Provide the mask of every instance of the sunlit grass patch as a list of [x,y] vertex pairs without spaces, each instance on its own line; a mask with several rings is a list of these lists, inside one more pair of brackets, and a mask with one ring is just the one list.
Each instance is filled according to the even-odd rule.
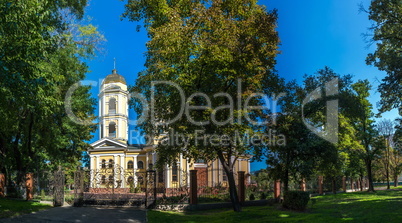
[[280,205],[252,207],[245,207],[242,212],[237,213],[229,209],[222,209],[206,211],[178,212],[166,212],[152,211],[148,212],[148,218],[149,222],[206,222],[210,223],[227,222],[323,222],[327,223],[332,222],[381,222],[385,219],[390,219],[390,222],[402,222],[402,215],[398,214],[402,206],[402,191],[392,190],[386,191],[378,191],[374,193],[361,192],[347,193],[314,197],[315,200],[314,205],[309,204],[308,209],[304,212],[296,212],[283,209]]
[[37,202],[35,202],[20,200],[10,199],[0,198],[0,218],[4,218],[16,216],[23,214],[26,214],[46,209],[51,208],[51,205]]

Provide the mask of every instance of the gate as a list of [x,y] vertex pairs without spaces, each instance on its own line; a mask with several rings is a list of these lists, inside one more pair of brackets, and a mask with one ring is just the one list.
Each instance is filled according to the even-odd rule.
[[152,208],[154,207],[156,203],[157,191],[156,172],[157,171],[152,170],[148,170],[146,173],[146,186],[145,203],[145,207],[148,208]]
[[59,170],[54,172],[53,176],[53,180],[51,184],[53,185],[53,206],[57,207],[58,206],[63,206],[64,202],[64,190],[65,180],[65,176],[64,172],[59,169]]
[[[55,207],[64,205],[64,197],[65,177],[65,173],[60,169],[54,172],[50,171],[45,171],[34,173],[32,178],[33,182],[33,198],[38,199],[42,201],[52,202]],[[28,196],[25,193],[24,196]]]
[[100,169],[84,171],[80,170],[75,173],[74,180],[75,183],[74,188],[74,206],[93,205],[105,205],[132,206],[151,205],[152,201],[147,202],[147,198],[151,199],[152,195],[150,187],[155,187],[155,183],[153,183],[151,178],[155,178],[156,174],[149,175],[144,171],[139,171],[132,169],[128,169],[124,170],[120,165],[111,163],[105,163]]

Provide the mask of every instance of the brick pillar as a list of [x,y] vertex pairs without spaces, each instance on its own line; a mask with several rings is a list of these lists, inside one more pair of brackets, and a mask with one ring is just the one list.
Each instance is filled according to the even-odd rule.
[[25,181],[26,179],[25,183],[26,189],[26,200],[31,200],[33,199],[34,185],[33,177],[33,173],[27,173],[25,176]]
[[346,176],[342,177],[342,187],[344,192],[346,192],[346,177],[344,177]]
[[281,182],[280,180],[276,180],[274,184],[274,199],[278,202],[280,198],[281,192]]
[[238,171],[238,187],[239,197],[239,201],[240,203],[244,203],[245,201],[245,171]]
[[323,193],[323,176],[318,176],[318,192],[321,196]]
[[306,180],[303,178],[301,181],[300,187],[301,191],[306,191]]
[[197,170],[190,170],[190,204],[194,205],[197,204],[198,204],[197,187]]
[[0,173],[0,197],[5,197],[5,175],[2,173]]

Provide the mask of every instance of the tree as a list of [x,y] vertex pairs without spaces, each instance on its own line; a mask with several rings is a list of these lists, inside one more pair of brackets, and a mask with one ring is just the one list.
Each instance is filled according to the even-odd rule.
[[365,163],[368,177],[369,188],[368,191],[374,192],[372,171],[372,167],[373,161],[379,157],[379,153],[384,149],[384,137],[378,137],[378,133],[375,127],[373,117],[372,106],[368,99],[370,94],[371,86],[367,80],[360,80],[352,85],[354,96],[355,101],[355,105],[353,108],[354,112],[354,116],[352,120],[360,146],[355,148],[354,148],[364,162]]
[[383,152],[383,159],[382,159],[384,167],[386,180],[387,180],[387,189],[390,189],[390,167],[391,163],[390,162],[391,156],[391,152],[392,148],[391,148],[393,132],[394,132],[394,124],[391,120],[385,119],[378,122],[377,127],[379,134],[383,136],[385,140],[385,149]]
[[[28,0],[26,1],[0,1],[0,79],[0,113],[4,119],[0,129],[0,170],[10,176],[11,172],[17,171],[19,176],[17,182],[21,181],[24,173],[28,171],[36,171],[50,167],[55,168],[65,162],[76,163],[88,145],[85,141],[92,137],[90,133],[94,131],[95,125],[83,125],[75,123],[67,116],[64,104],[66,93],[71,86],[84,78],[88,68],[82,59],[93,57],[97,42],[102,41],[103,37],[92,26],[79,23],[82,19],[86,1],[57,1],[41,2]],[[79,87],[73,94],[70,102],[72,110],[77,117],[90,120],[94,119],[94,99],[90,98],[89,87]]]
[[[278,179],[283,181],[285,190],[289,190],[289,181],[291,177],[297,180],[307,179],[314,174],[318,173],[323,174],[333,181],[333,189],[335,192],[335,180],[337,176],[346,173],[345,167],[348,157],[348,150],[354,146],[355,142],[353,138],[354,129],[349,123],[348,115],[350,104],[349,93],[351,81],[351,75],[340,75],[335,73],[332,69],[326,67],[317,71],[315,75],[305,75],[302,87],[298,85],[293,81],[287,84],[285,88],[286,96],[283,97],[280,103],[281,107],[281,112],[277,120],[277,125],[273,127],[279,133],[286,134],[286,145],[282,146],[270,146],[267,159],[267,163],[271,173]],[[325,140],[312,131],[318,129],[331,130],[335,131],[339,138],[338,142],[332,143]],[[334,86],[327,87],[337,78],[339,82],[333,83],[338,89],[336,94],[316,98],[311,92],[323,92]],[[328,124],[326,117],[332,115],[340,118],[336,129]],[[338,100],[340,105],[332,110],[328,111],[326,101]],[[307,124],[314,127],[307,128]]]
[[395,134],[393,135],[392,142],[391,159],[390,164],[391,170],[391,174],[393,178],[394,182],[394,186],[397,187],[398,185],[398,178],[402,171],[402,119],[398,118],[400,119],[396,119],[397,124],[395,126]]
[[402,22],[402,9],[400,0],[372,0],[368,11],[369,19],[373,21],[373,25],[370,29],[372,36],[372,43],[376,43],[377,48],[375,52],[368,55],[366,60],[368,64],[376,66],[379,70],[387,72],[387,76],[383,78],[378,90],[381,94],[381,100],[379,104],[381,105],[380,112],[388,111],[394,108],[398,108],[401,114],[402,110],[402,77],[401,73],[402,63],[401,51],[402,47],[402,32],[401,28]]
[[[158,164],[173,163],[181,152],[188,159],[202,158],[206,160],[219,159],[228,177],[231,200],[235,211],[241,210],[238,199],[233,171],[233,165],[239,157],[259,147],[238,139],[244,136],[263,134],[255,123],[261,115],[261,111],[248,109],[243,107],[248,98],[249,105],[258,106],[263,104],[261,97],[255,97],[253,93],[261,93],[265,90],[274,88],[277,84],[270,81],[279,79],[273,72],[279,39],[275,29],[277,17],[276,11],[267,12],[265,8],[257,4],[257,0],[228,1],[218,0],[208,1],[200,0],[162,1],[128,0],[124,16],[133,21],[144,21],[149,37],[146,66],[146,70],[139,75],[135,85],[130,91],[142,93],[151,103],[151,118],[138,125],[146,134],[158,137],[159,143],[157,150],[159,155]],[[137,113],[142,113],[145,107],[137,101],[131,101]],[[183,146],[169,134],[173,131],[187,142]],[[175,122],[171,122],[183,107],[186,111],[186,118],[180,116]],[[152,87],[152,81],[170,81],[169,84],[162,84]],[[177,88],[172,86],[172,81],[180,87],[181,93]],[[178,100],[184,96],[190,98],[186,100]],[[217,137],[224,140],[214,141]],[[197,111],[193,106],[199,106]]]

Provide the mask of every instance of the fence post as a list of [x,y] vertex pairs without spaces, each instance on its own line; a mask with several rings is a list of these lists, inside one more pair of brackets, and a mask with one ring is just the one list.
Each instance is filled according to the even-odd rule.
[[193,205],[198,204],[197,189],[197,170],[190,170],[190,204]]
[[34,185],[33,177],[33,173],[27,173],[25,176],[26,195],[26,200],[28,201],[33,199],[34,186],[33,183]]
[[306,191],[306,181],[304,177],[301,181],[300,187],[301,191]]
[[276,180],[274,184],[274,198],[276,202],[279,202],[280,197],[281,193],[281,182],[280,180]]
[[323,193],[323,176],[318,176],[318,191],[319,195],[322,195]]
[[238,182],[239,198],[239,202],[243,204],[245,201],[245,171],[238,171]]
[[5,197],[5,175],[2,173],[0,173],[0,197]]
[[347,188],[346,190],[346,178],[344,175],[342,178],[342,187],[344,192],[346,192]]

